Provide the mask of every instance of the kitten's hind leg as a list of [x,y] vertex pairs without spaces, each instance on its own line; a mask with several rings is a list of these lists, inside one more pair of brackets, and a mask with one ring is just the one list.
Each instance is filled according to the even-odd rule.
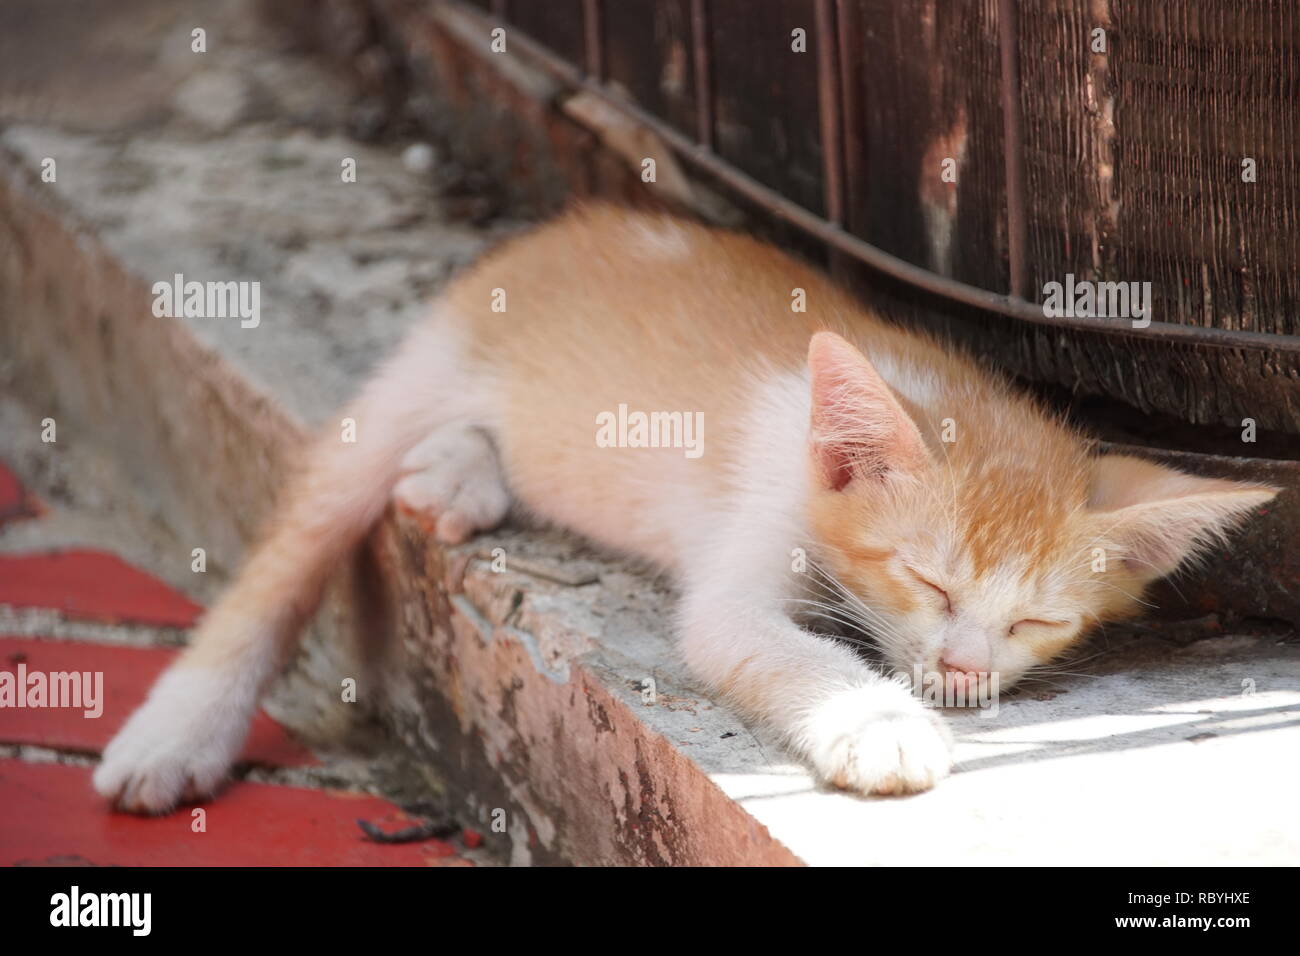
[[[401,475],[403,458],[432,431],[486,419],[484,392],[469,375],[454,316],[437,313],[432,321],[417,327],[341,415],[323,429],[288,486],[260,544],[253,549],[233,584],[203,618],[188,649],[156,683],[151,693],[109,743],[92,779],[97,790],[119,808],[141,812],[165,813],[183,798],[203,798],[216,790],[242,749],[261,696],[293,652],[301,627],[314,611],[329,575],[382,514]],[[454,495],[450,504],[480,522],[491,514],[484,502]],[[351,441],[342,441],[337,421],[349,421],[356,427]]]
[[432,433],[408,454],[402,464],[403,476],[393,494],[403,506],[427,516],[433,524],[436,537],[446,544],[460,544],[477,532],[491,530],[505,518],[510,506],[510,500],[496,452],[487,436],[477,428],[448,426]]

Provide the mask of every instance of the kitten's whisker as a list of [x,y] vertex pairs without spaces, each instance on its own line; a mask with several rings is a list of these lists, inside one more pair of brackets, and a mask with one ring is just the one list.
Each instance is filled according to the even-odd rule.
[[847,602],[852,609],[868,618],[876,627],[883,627],[891,631],[894,630],[877,611],[866,604],[856,595],[850,591],[830,573],[819,565],[815,560],[809,558],[809,567],[822,576],[823,580],[819,584],[833,595]]
[[815,609],[818,616],[829,619],[863,630],[868,630],[864,622],[846,613],[838,606],[800,598],[784,598],[781,603],[789,603],[802,604]]
[[888,621],[854,594],[827,569],[814,559],[808,557],[808,566],[815,576],[809,576],[809,582],[820,589],[838,602],[835,606],[854,617],[858,627],[871,635],[881,644],[896,650],[906,649],[906,641]]

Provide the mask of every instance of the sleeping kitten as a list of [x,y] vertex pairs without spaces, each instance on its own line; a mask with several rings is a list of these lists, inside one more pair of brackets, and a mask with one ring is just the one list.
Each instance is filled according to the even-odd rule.
[[[1131,457],[1095,455],[1090,443],[979,365],[930,339],[882,323],[808,266],[750,238],[663,216],[590,205],[504,245],[455,280],[421,325],[342,414],[356,420],[357,442],[342,444],[337,427],[327,427],[235,584],[207,615],[188,649],[110,744],[93,778],[99,792],[127,810],[158,812],[216,790],[240,751],[260,696],[285,661],[326,577],[382,514],[393,490],[435,511],[437,538],[455,544],[502,521],[512,501],[605,547],[651,560],[674,574],[683,596],[678,611],[681,653],[703,686],[778,735],[825,780],[854,792],[886,794],[925,790],[949,772],[951,748],[940,717],[914,697],[903,676],[938,673],[972,685],[996,673],[1002,687],[1069,648],[1097,622],[1132,613],[1146,584],[1170,572],[1276,493],[1277,489],[1190,476]],[[870,665],[845,643],[807,630],[799,612],[847,606],[869,619],[889,674]],[[641,432],[609,448],[611,416],[671,412],[704,426],[695,448],[675,447],[671,428],[651,448]]]

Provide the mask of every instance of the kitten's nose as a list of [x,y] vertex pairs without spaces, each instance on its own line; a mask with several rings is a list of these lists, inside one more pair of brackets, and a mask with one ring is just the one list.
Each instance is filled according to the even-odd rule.
[[957,622],[957,626],[949,628],[940,647],[940,670],[954,678],[964,675],[974,678],[987,673],[992,667],[992,649],[984,629],[970,622]]
[[944,672],[947,679],[953,680],[956,684],[971,688],[977,686],[978,681],[986,675],[986,671],[972,667],[964,662],[954,662],[942,657],[939,662],[940,669]]

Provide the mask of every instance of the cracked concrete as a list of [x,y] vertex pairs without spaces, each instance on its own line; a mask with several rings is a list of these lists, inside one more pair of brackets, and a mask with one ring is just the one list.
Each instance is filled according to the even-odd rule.
[[[1300,647],[1264,636],[1218,637],[1186,644],[1114,632],[1077,671],[1003,699],[997,718],[955,714],[959,771],[934,792],[907,799],[861,799],[830,791],[692,686],[678,663],[666,624],[673,594],[660,582],[553,533],[512,527],[449,552],[433,545],[416,517],[394,509],[350,572],[341,573],[300,657],[267,709],[318,744],[343,741],[363,717],[383,720],[404,757],[388,776],[393,789],[467,806],[497,850],[517,863],[1297,863],[1300,852],[1293,811],[1300,726]],[[158,541],[130,543],[143,566],[204,599],[246,548],[306,430],[340,403],[451,271],[516,224],[471,224],[454,213],[401,142],[361,145],[344,133],[349,101],[335,80],[299,57],[260,48],[243,3],[231,0],[202,7],[217,43],[201,61],[176,53],[135,60],[166,79],[143,93],[129,65],[116,92],[100,90],[97,111],[83,109],[64,77],[48,88],[0,75],[21,97],[1,94],[0,321],[4,389],[29,410],[5,412],[4,456],[43,494],[58,471],[23,422],[57,416],[62,446],[93,446],[112,489],[128,489],[163,528]],[[149,286],[178,272],[198,278],[260,281],[264,320],[255,330],[221,319],[157,319],[150,312]],[[164,16],[145,0],[131,0],[156,21],[154,51],[186,33],[197,4],[179,4]],[[196,590],[187,557],[196,541],[208,548],[213,574]],[[342,676],[358,679],[362,716],[336,701]],[[58,158],[58,182],[39,181],[42,158]],[[358,159],[358,182],[340,181],[340,162]]]

